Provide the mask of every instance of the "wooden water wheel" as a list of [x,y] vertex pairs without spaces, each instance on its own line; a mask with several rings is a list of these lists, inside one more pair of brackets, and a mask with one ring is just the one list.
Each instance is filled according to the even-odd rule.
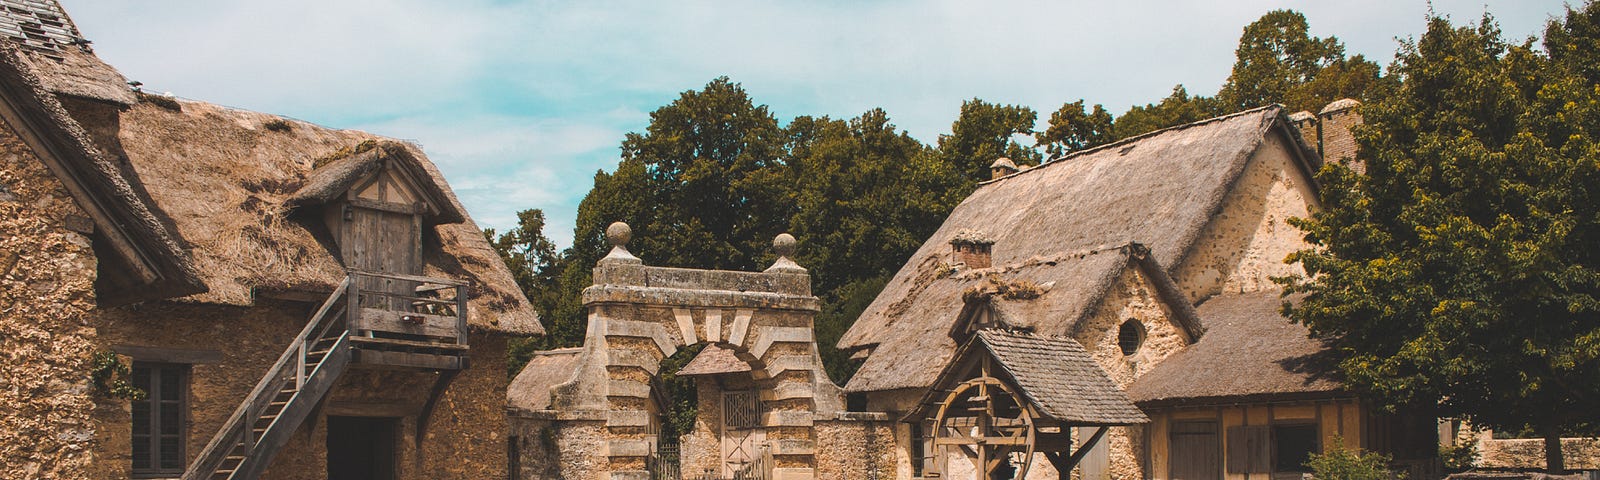
[[965,448],[976,455],[976,465],[983,479],[1005,478],[1004,473],[1012,467],[1011,460],[1016,456],[1016,472],[1010,478],[1025,478],[1036,446],[1035,414],[1025,399],[1000,379],[990,376],[986,370],[983,376],[965,381],[952,389],[941,404],[933,420],[934,446],[955,446]]

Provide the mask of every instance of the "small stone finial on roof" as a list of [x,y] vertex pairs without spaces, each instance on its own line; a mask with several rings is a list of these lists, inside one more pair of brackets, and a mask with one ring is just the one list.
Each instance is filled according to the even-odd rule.
[[990,167],[991,171],[991,180],[995,180],[1018,172],[1019,168],[1011,159],[1004,157],[1000,157],[992,163]]
[[772,244],[774,252],[779,256],[772,266],[764,271],[768,273],[806,273],[805,269],[789,258],[796,253],[796,239],[791,235],[787,233],[781,233],[775,237]]
[[977,245],[992,245],[997,242],[982,231],[973,229],[961,229],[951,239],[949,243],[953,245],[960,245],[964,244]]
[[597,263],[604,264],[618,263],[625,264],[639,264],[643,262],[633,255],[626,249],[626,245],[631,239],[631,228],[625,223],[619,221],[610,224],[606,230],[606,236],[608,241],[613,247],[611,251]]

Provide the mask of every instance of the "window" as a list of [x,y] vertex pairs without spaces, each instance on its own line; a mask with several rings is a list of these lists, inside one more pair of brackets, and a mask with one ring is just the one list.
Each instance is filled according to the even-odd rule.
[[1122,352],[1126,356],[1135,355],[1141,346],[1146,334],[1145,328],[1139,320],[1135,319],[1129,319],[1120,326],[1119,333],[1119,346]]
[[1311,454],[1320,451],[1318,447],[1318,427],[1313,424],[1281,424],[1272,426],[1273,435],[1275,472],[1306,472],[1311,471],[1305,465]]
[[132,384],[146,394],[144,398],[132,402],[132,473],[137,476],[181,474],[186,466],[185,456],[188,382],[189,365],[135,362],[132,369]]

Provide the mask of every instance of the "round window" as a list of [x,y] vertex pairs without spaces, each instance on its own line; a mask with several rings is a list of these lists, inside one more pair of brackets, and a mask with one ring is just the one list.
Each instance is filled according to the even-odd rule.
[[1142,323],[1136,319],[1130,319],[1123,323],[1119,330],[1119,345],[1121,350],[1124,355],[1132,355],[1136,353],[1142,345],[1145,338],[1146,332]]

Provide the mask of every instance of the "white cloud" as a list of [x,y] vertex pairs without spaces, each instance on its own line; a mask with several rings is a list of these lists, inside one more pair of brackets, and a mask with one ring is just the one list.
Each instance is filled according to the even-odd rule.
[[[728,75],[782,118],[803,114],[851,117],[873,107],[883,107],[900,127],[929,143],[948,130],[963,100],[974,98],[1032,106],[1045,117],[1063,102],[1083,98],[1116,112],[1165,97],[1174,84],[1185,84],[1191,93],[1210,94],[1226,79],[1241,28],[1272,8],[1304,11],[1318,36],[1337,35],[1354,52],[1387,64],[1399,38],[1417,35],[1425,26],[1427,0],[1155,2],[896,0],[873,2],[552,1],[294,0],[266,2],[66,0],[66,8],[102,57],[153,90],[416,140],[424,144],[481,225],[505,228],[519,209],[544,208],[551,219],[550,233],[565,242],[576,207],[595,169],[614,167],[623,132],[644,130],[650,111],[717,76]],[[1536,32],[1562,5],[1561,0],[1499,1],[1489,4],[1510,39]],[[1434,0],[1430,8],[1459,22],[1475,21],[1485,9],[1481,0]]]

